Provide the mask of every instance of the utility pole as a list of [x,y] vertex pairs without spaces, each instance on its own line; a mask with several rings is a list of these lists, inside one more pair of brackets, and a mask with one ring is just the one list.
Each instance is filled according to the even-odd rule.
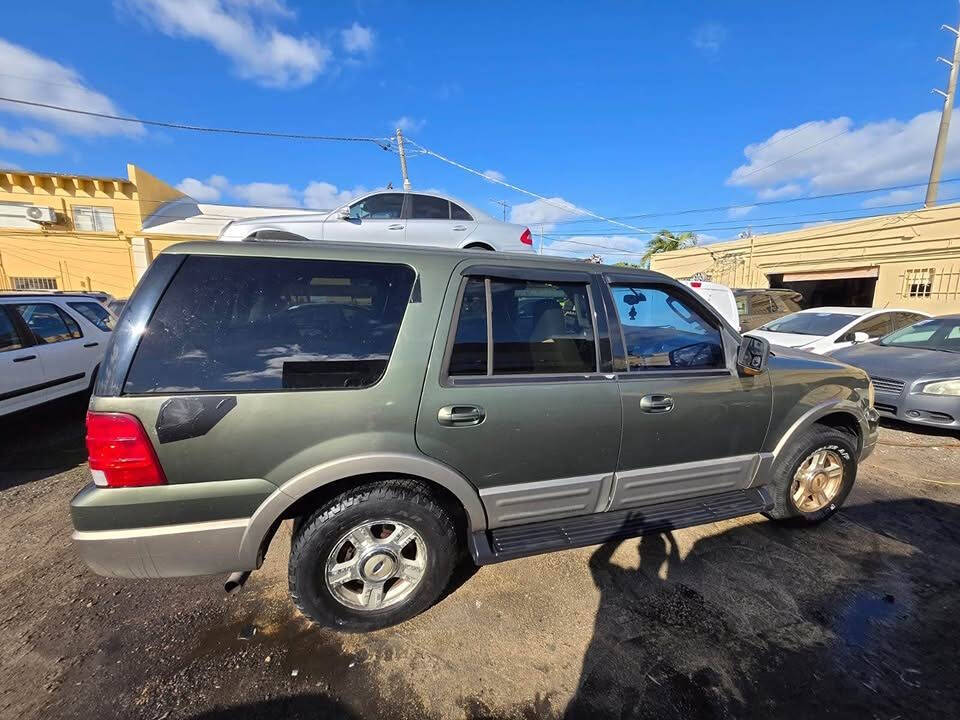
[[401,166],[403,185],[403,191],[411,191],[411,184],[408,177],[406,158],[403,142],[403,138],[401,128],[396,128],[396,137]]
[[507,210],[512,207],[512,206],[505,201],[492,199],[489,201],[502,207],[503,222],[506,222],[507,214]]
[[931,91],[943,95],[944,101],[928,186],[924,203],[925,207],[931,207],[935,205],[946,148],[958,77],[958,70],[960,70],[960,30],[943,24],[942,29],[947,29],[955,34],[955,47],[952,62],[942,57],[936,58],[950,66],[948,89],[946,93],[938,89]]

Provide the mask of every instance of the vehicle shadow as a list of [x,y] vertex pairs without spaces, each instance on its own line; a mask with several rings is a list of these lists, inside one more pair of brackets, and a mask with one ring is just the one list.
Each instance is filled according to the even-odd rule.
[[256,720],[282,718],[292,720],[354,720],[358,717],[343,704],[325,695],[318,693],[309,693],[300,695],[279,697],[251,703],[209,710],[190,716],[188,720]]
[[936,437],[949,438],[955,440],[960,439],[960,430],[955,429],[909,423],[891,418],[881,417],[880,422],[881,427],[906,433],[911,436],[924,437]]
[[0,491],[48,477],[75,467],[86,461],[85,434],[84,420],[89,397],[86,393],[61,398],[39,406],[0,417]]
[[[920,499],[876,502],[847,508],[835,520],[814,528],[790,529],[766,520],[696,540],[683,555],[672,532],[604,544],[593,553],[589,566],[601,599],[577,689],[563,716],[568,720],[603,717],[689,719],[699,718],[916,717],[960,717],[960,692],[951,674],[960,651],[960,592],[960,505]],[[630,565],[631,545],[637,554]]]

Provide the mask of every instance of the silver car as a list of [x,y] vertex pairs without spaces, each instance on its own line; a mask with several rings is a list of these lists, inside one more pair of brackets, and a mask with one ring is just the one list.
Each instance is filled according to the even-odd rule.
[[218,239],[223,241],[303,239],[333,241],[354,241],[517,252],[533,252],[533,237],[528,227],[499,221],[462,201],[444,195],[387,190],[367,194],[334,211],[291,215],[260,217],[234,221],[224,227]]

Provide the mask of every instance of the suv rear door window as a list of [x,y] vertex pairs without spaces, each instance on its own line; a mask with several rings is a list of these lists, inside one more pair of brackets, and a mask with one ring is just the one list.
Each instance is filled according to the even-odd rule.
[[719,369],[725,367],[722,339],[718,329],[699,314],[689,300],[664,288],[641,285],[632,286],[614,285],[611,290],[624,335],[630,371],[682,369]]
[[16,328],[2,306],[0,306],[0,352],[15,350],[23,347],[23,342],[19,335]]
[[51,303],[31,303],[29,304],[17,304],[15,307],[40,344],[51,344],[83,337],[77,322]]
[[149,393],[211,391],[235,392],[248,391],[363,388],[375,384],[386,370],[416,277],[408,265],[291,259],[188,256],[162,298],[144,334],[123,389],[127,393]]
[[92,324],[99,329],[105,332],[110,332],[113,330],[114,320],[112,316],[103,306],[96,302],[88,301],[82,302],[68,302],[67,305],[81,315]]
[[[497,375],[591,373],[597,370],[596,342],[587,285],[579,283],[470,278],[467,282],[459,312],[456,333],[448,371],[450,375]],[[492,321],[492,368],[487,367],[487,317]],[[486,285],[493,303],[488,312],[486,304]]]

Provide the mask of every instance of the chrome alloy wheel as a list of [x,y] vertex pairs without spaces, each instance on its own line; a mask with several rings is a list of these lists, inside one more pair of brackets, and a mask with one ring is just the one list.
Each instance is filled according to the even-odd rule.
[[334,546],[326,561],[325,582],[332,595],[345,606],[359,611],[373,611],[386,608],[405,600],[418,586],[426,569],[427,553],[425,542],[413,528],[396,520],[384,519],[364,522],[348,531]]
[[836,497],[843,483],[844,473],[843,459],[836,451],[828,449],[819,449],[810,454],[801,464],[795,473],[791,487],[791,495],[794,505],[798,511],[805,513],[817,512],[830,504]]

